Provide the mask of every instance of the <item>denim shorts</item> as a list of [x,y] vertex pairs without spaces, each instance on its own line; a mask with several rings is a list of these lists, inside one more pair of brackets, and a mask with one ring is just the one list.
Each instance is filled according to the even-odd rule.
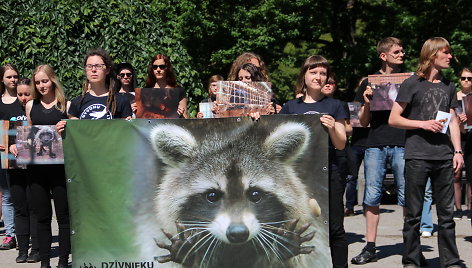
[[383,181],[386,174],[387,164],[388,162],[391,166],[395,181],[398,205],[405,206],[404,192],[405,186],[404,170],[405,166],[404,153],[404,148],[396,146],[394,147],[387,146],[383,147],[366,148],[364,161],[365,177],[365,190],[363,203],[367,206],[379,206],[381,201],[382,195]]

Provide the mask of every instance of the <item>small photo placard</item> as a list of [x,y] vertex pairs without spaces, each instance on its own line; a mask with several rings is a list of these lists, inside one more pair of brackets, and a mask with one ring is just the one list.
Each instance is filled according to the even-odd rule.
[[444,134],[445,134],[448,128],[451,118],[452,115],[449,113],[444,112],[440,111],[438,111],[437,115],[435,120],[438,121],[443,124],[443,127],[441,131],[440,132]]

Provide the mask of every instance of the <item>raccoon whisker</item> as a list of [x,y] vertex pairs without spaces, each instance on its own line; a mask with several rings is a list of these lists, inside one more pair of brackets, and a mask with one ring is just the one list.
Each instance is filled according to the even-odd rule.
[[182,234],[190,231],[197,230],[205,230],[200,232],[199,232],[193,235],[192,235],[188,238],[186,239],[190,239],[192,238],[196,235],[200,234],[206,231],[207,230],[209,229],[207,228],[198,228],[194,227],[196,228],[190,228],[183,230],[185,231],[180,232],[173,236],[172,235],[172,239],[178,238],[180,234]]
[[[274,254],[281,263],[283,263],[283,261],[278,251],[273,244],[268,240],[270,239],[274,241],[276,241],[276,239],[270,238],[269,235],[266,234],[262,232],[261,231],[260,235],[263,240],[264,241],[265,241],[268,247]],[[268,257],[270,261],[270,257],[268,255]]]
[[[204,255],[203,256],[202,260],[200,264],[200,267],[202,267],[202,265],[204,262],[206,257],[214,242],[217,240],[215,236],[214,235],[211,239],[210,237],[211,241],[206,250]],[[209,255],[209,259],[210,261],[210,257]],[[210,254],[211,256],[211,253]]]
[[207,225],[211,223],[212,222],[206,221],[176,221],[176,223],[179,223],[184,225],[193,224],[205,224]]
[[292,220],[282,220],[284,221],[269,222],[263,222],[260,224],[267,225],[279,224],[289,222]]
[[[202,245],[203,246],[211,239],[212,234],[210,233],[207,234],[197,241],[196,242],[189,250],[182,260],[182,263],[185,263],[186,260],[189,255],[193,252],[195,248],[196,247],[201,243],[201,244],[195,251],[196,252],[201,249]],[[205,240],[202,244],[201,242],[203,241],[201,240]],[[179,251],[177,254],[178,255]],[[209,236],[210,238],[208,238]]]
[[272,236],[272,239],[273,237],[275,242],[280,243],[276,238],[278,238],[284,241],[288,244],[295,247],[299,247],[299,245],[298,244],[294,244],[293,242],[283,236],[277,234],[266,230],[265,229],[261,229],[261,233],[262,232],[268,235]]
[[[259,234],[254,238],[258,241],[266,255],[268,260],[272,259],[271,258],[269,253],[266,248],[265,243],[264,244],[262,240],[261,242],[261,237],[260,239],[261,234]],[[254,245],[257,249],[257,246],[254,241]]]
[[210,255],[208,257],[208,263],[211,259],[212,261],[213,254],[217,251],[216,249],[223,243],[220,240],[216,239],[216,237],[213,238],[217,241],[216,242],[214,248],[210,253]]

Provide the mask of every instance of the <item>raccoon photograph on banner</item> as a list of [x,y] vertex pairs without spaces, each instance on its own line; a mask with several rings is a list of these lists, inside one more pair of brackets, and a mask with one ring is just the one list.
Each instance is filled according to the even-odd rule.
[[320,115],[280,115],[276,116],[262,116],[257,122],[248,117],[239,117],[193,120],[165,119],[143,120],[70,120],[63,141],[71,222],[73,266],[118,267],[137,262],[143,267],[329,267],[331,263],[328,233],[328,136],[320,121]]

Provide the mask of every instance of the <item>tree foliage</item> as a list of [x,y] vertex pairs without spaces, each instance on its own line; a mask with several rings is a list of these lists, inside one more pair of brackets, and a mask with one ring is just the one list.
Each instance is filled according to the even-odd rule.
[[471,56],[468,50],[472,44],[472,26],[469,21],[472,13],[467,0],[426,0],[422,1],[390,0],[296,0],[236,0],[232,1],[212,0],[136,0],[114,0],[78,1],[74,0],[24,1],[5,0],[0,3],[0,63],[13,63],[20,67],[23,75],[29,75],[34,66],[43,63],[49,63],[56,69],[70,97],[78,94],[83,75],[82,60],[87,48],[102,47],[108,50],[116,62],[130,61],[138,71],[138,83],[143,86],[148,60],[156,53],[167,53],[175,66],[179,83],[188,91],[190,111],[195,114],[196,104],[207,94],[205,89],[208,77],[214,74],[227,75],[232,61],[242,52],[251,51],[260,55],[269,67],[274,88],[281,102],[293,98],[294,84],[300,66],[307,55],[323,54],[333,65],[344,100],[351,100],[360,79],[376,71],[380,64],[374,49],[378,40],[387,36],[395,36],[403,40],[406,53],[405,70],[415,71],[420,48],[426,39],[435,36],[443,36],[451,42],[455,56],[453,68],[445,72],[448,77],[454,80],[461,66],[470,65]]

